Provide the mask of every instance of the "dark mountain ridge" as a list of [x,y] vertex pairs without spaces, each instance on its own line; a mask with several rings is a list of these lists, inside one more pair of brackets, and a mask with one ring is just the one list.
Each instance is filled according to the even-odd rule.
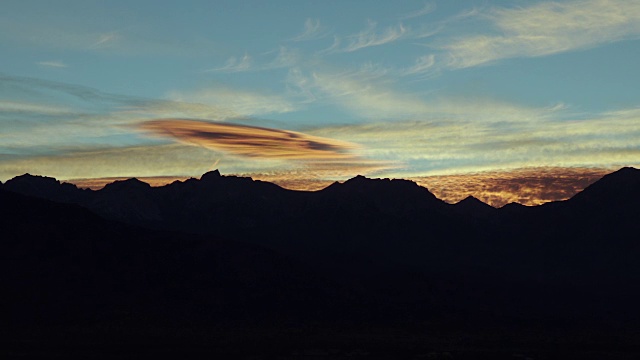
[[151,328],[160,322],[180,327],[226,324],[232,327],[255,326],[278,323],[282,326],[321,326],[341,330],[345,323],[381,326],[463,329],[505,329],[509,332],[568,329],[569,333],[606,329],[620,334],[635,330],[640,319],[640,211],[640,170],[625,168],[608,175],[569,200],[534,206],[509,205],[497,210],[472,197],[455,204],[447,204],[411,181],[357,177],[316,192],[291,191],[267,182],[209,172],[200,177],[155,188],[136,179],[115,182],[98,191],[86,190],[49,178],[25,174],[0,185],[0,204],[2,287],[10,293],[0,303],[8,316],[5,330],[53,323],[62,326],[140,326]]

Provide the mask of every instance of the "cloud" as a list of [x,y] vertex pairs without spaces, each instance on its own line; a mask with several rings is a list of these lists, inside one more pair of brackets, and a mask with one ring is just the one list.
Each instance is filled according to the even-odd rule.
[[316,52],[316,55],[322,55],[334,53],[339,51],[340,49],[341,42],[342,42],[340,37],[336,35],[334,35],[332,45],[324,49],[320,50]]
[[367,63],[359,69],[355,71],[336,73],[318,72],[306,73],[300,68],[291,69],[286,79],[288,88],[309,101],[321,101],[335,104],[348,110],[357,116],[371,120],[394,118],[401,118],[427,112],[429,106],[416,96],[396,92],[389,88],[389,84],[386,76],[390,70],[372,63]]
[[[143,177],[166,176],[199,176],[205,172],[220,158],[221,154],[208,149],[180,144],[165,144],[161,145],[112,146],[90,149],[76,149],[59,153],[49,153],[45,155],[31,156],[21,156],[0,162],[0,180],[5,180],[27,172],[55,177],[62,180],[69,179],[84,179],[110,177]],[[223,168],[236,169],[230,164],[224,164]]]
[[250,56],[246,53],[240,58],[232,57],[228,59],[225,65],[221,67],[205,70],[208,72],[241,72],[250,70],[252,61]]
[[313,73],[311,77],[313,90],[322,93],[327,100],[335,103],[349,110],[353,113],[364,118],[373,119],[386,119],[411,116],[420,113],[424,113],[429,111],[428,105],[417,97],[407,94],[400,94],[390,90],[385,86],[378,84],[373,80],[366,79],[362,73],[350,74],[337,74]]
[[593,166],[604,167],[637,165],[640,154],[640,109],[630,109],[603,113],[587,118],[553,107],[533,109],[498,103],[461,104],[460,108],[453,102],[440,110],[450,110],[439,115],[435,112],[418,120],[327,127],[310,130],[310,134],[355,142],[363,146],[362,154],[368,158],[404,164],[402,168],[383,174],[397,177],[461,173],[540,166],[551,167],[580,167]]
[[301,57],[299,52],[293,49],[281,45],[277,50],[268,51],[261,54],[258,60],[266,55],[276,54],[271,60],[263,59],[260,62],[256,61],[246,53],[241,59],[234,57],[229,58],[224,66],[216,68],[205,70],[205,72],[216,72],[233,73],[253,71],[254,72],[291,67],[295,66],[299,61]]
[[420,17],[431,13],[435,11],[436,9],[436,4],[432,2],[430,3],[426,3],[422,8],[408,13],[400,17],[402,19],[410,19]]
[[46,67],[59,68],[67,68],[68,66],[62,62],[60,61],[42,61],[35,64]]
[[532,167],[502,171],[491,171],[454,175],[449,175],[414,177],[410,179],[427,188],[439,198],[450,203],[456,203],[469,196],[473,196],[495,207],[500,207],[512,202],[516,202],[525,205],[538,205],[546,202],[564,200],[568,199],[605,175],[617,169],[614,168],[546,167]]
[[293,41],[306,41],[318,39],[322,38],[328,35],[328,31],[324,30],[320,23],[320,20],[318,19],[307,18],[304,25],[304,29],[302,33],[298,35],[291,39]]
[[266,95],[256,92],[237,90],[226,88],[206,88],[194,91],[175,91],[168,94],[169,98],[174,101],[182,103],[194,104],[198,104],[227,111],[230,114],[235,114],[239,117],[246,116],[260,115],[274,113],[286,113],[296,110],[295,104],[283,97],[278,95]]
[[98,34],[96,41],[92,43],[89,47],[95,49],[104,48],[109,47],[114,45],[114,43],[118,41],[121,37],[122,36],[115,32],[111,32],[109,33],[104,33]]
[[45,104],[28,102],[16,101],[6,101],[0,100],[0,113],[28,113],[46,115],[69,115],[74,112],[69,108],[56,105],[49,105]]
[[259,113],[284,112],[292,110],[292,105],[282,98],[225,89],[212,89],[190,93],[175,93],[175,97],[183,99],[166,100],[152,99],[108,93],[87,87],[33,78],[7,76],[0,74],[0,123],[0,153],[33,156],[39,154],[86,150],[109,146],[118,147],[145,144],[159,141],[147,138],[132,130],[131,125],[147,119],[174,117],[203,118],[224,121],[232,119],[245,119],[252,114]]
[[[313,98],[338,105],[358,116],[371,121],[390,120],[395,122],[410,119],[421,119],[425,120],[442,119],[465,116],[478,120],[483,119],[496,119],[513,121],[524,118],[530,119],[541,114],[530,108],[499,102],[486,98],[432,98],[428,100],[417,95],[395,90],[386,75],[390,73],[395,74],[393,70],[371,64],[367,64],[356,71],[340,73],[327,73],[317,72],[305,75],[302,71],[298,70],[288,78],[288,85],[295,87],[309,98]],[[412,71],[424,70],[428,69],[429,58],[425,58]]]
[[286,47],[280,46],[278,50],[275,58],[270,62],[258,69],[261,70],[274,69],[292,67],[298,63],[300,58],[300,54],[296,51]]
[[494,8],[482,14],[485,19],[489,20],[496,29],[499,34],[479,34],[458,38],[442,46],[446,53],[446,65],[451,68],[466,68],[491,63],[503,59],[521,57],[535,57],[588,48],[607,43],[628,39],[636,39],[640,37],[640,2],[625,0],[580,0],[582,1],[552,2],[545,2],[521,8]]
[[431,55],[422,56],[417,59],[416,60],[414,65],[401,71],[401,74],[405,76],[407,75],[424,74],[432,74],[436,71],[435,67],[436,63],[435,55],[431,54]]
[[85,52],[108,53],[124,55],[159,55],[173,57],[200,55],[208,56],[216,44],[204,37],[196,37],[176,31],[170,32],[154,31],[144,19],[138,17],[134,20],[122,13],[107,15],[109,10],[100,5],[86,4],[85,12],[90,7],[94,7],[93,14],[101,14],[99,18],[87,17],[77,13],[73,16],[69,16],[67,7],[53,6],[45,10],[35,11],[27,5],[21,10],[0,12],[0,43],[7,44],[11,43],[21,46],[33,46],[54,51],[67,50]]
[[240,125],[176,119],[162,119],[143,122],[139,125],[140,129],[159,136],[168,137],[185,143],[226,152],[235,155],[256,158],[299,160],[352,160],[356,157],[351,151],[359,147],[354,144],[327,138],[318,137],[292,131]]
[[348,44],[340,51],[349,52],[356,51],[367,47],[378,46],[393,42],[407,35],[408,35],[408,29],[401,23],[396,26],[390,26],[386,28],[381,32],[376,32],[377,23],[369,19],[367,28],[359,33],[353,35],[347,36]]

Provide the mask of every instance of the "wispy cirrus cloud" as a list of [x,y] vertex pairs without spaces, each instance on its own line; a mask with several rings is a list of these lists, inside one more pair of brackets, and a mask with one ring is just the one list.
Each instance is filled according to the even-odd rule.
[[62,107],[58,105],[50,105],[46,104],[29,102],[19,101],[0,101],[0,113],[27,113],[47,115],[68,115],[73,113],[73,110],[67,107]]
[[298,35],[292,38],[291,41],[295,41],[297,42],[302,41],[306,41],[319,39],[325,37],[329,34],[329,31],[323,28],[321,24],[319,19],[306,18],[304,25],[304,30]]
[[387,27],[381,31],[377,31],[377,23],[369,19],[367,28],[358,33],[346,37],[347,44],[339,51],[348,52],[353,52],[368,47],[384,45],[398,40],[408,35],[410,30],[401,23],[395,26],[391,26]]
[[66,68],[69,66],[64,63],[60,61],[39,61],[41,62],[37,62],[36,64],[44,67],[59,68]]
[[401,94],[393,91],[373,80],[363,79],[361,74],[339,74],[313,73],[310,77],[312,84],[312,91],[320,94],[327,101],[332,102],[350,111],[354,114],[367,119],[400,118],[426,112],[430,109],[422,100],[415,96],[408,94]]
[[205,70],[205,72],[210,72],[233,73],[254,71],[254,72],[284,68],[295,66],[299,61],[301,57],[300,53],[295,49],[284,46],[280,46],[275,50],[268,51],[255,58],[247,54],[246,54],[241,58],[232,57],[228,59],[224,66]]
[[239,90],[221,87],[213,87],[190,91],[174,91],[167,94],[170,100],[184,104],[191,104],[195,106],[205,106],[211,109],[218,109],[231,116],[242,117],[275,113],[287,113],[295,110],[296,106],[293,102],[282,96],[278,95],[265,94],[258,92]]
[[[472,118],[478,121],[498,120],[522,121],[532,119],[541,115],[541,111],[528,107],[515,105],[486,98],[437,98],[433,96],[425,97],[395,89],[394,82],[389,80],[388,73],[395,74],[394,70],[371,64],[366,64],[358,70],[339,73],[318,72],[306,73],[298,68],[289,72],[288,85],[310,101],[320,101],[336,105],[363,119],[371,121],[390,120],[394,122],[410,119],[432,120],[437,119],[458,119],[462,117]],[[417,72],[420,67],[428,68],[429,59],[425,59],[426,64],[419,64],[413,71]]]
[[563,2],[544,2],[525,7],[513,8],[493,8],[479,14],[494,26],[498,33],[491,34],[476,34],[456,38],[441,47],[446,52],[444,61],[449,68],[466,68],[490,63],[504,59],[522,57],[535,57],[588,48],[621,40],[640,38],[640,3],[635,1],[617,0],[579,0]]
[[230,57],[227,61],[224,66],[210,69],[206,70],[208,72],[237,72],[248,71],[251,67],[252,63],[252,59],[249,55],[245,53],[241,58],[234,57]]
[[413,65],[400,71],[401,75],[405,76],[410,75],[414,75],[418,74],[423,75],[435,74],[437,72],[436,63],[436,59],[434,54],[418,57]]
[[435,11],[436,9],[436,4],[432,2],[428,3],[426,3],[423,7],[419,9],[405,14],[400,17],[400,19],[406,20],[407,19],[411,19],[423,16],[431,13]]
[[98,34],[97,39],[88,47],[90,48],[97,49],[106,48],[114,45],[122,36],[116,32],[111,32],[109,33],[104,33]]

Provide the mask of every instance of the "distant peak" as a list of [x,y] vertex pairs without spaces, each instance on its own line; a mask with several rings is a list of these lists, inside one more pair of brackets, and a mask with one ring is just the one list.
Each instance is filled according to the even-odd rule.
[[124,180],[118,180],[113,182],[106,185],[103,190],[110,190],[131,189],[135,189],[150,188],[151,185],[136,178],[131,178]]
[[37,184],[42,185],[46,184],[47,185],[59,185],[60,181],[52,177],[43,176],[37,175],[33,175],[26,173],[15,177],[7,181],[5,185],[27,184],[35,185]]
[[462,200],[457,203],[459,204],[478,204],[489,205],[487,204],[475,197],[470,195],[471,196],[468,196]]
[[610,174],[611,175],[640,175],[640,170],[633,167],[624,167]]
[[378,178],[369,178],[362,175],[358,175],[344,182],[344,184],[372,183],[379,184],[390,184],[390,183],[398,185],[399,184],[403,184],[418,185],[414,181],[402,179]]
[[366,177],[362,175],[358,175],[354,177],[345,181],[344,183],[357,183],[369,181],[373,181],[375,179],[371,179]]
[[527,208],[527,206],[516,202],[511,202],[502,206],[501,209],[523,209]]
[[618,187],[623,184],[630,183],[636,183],[640,181],[640,170],[632,167],[624,167],[614,172],[606,175],[602,179],[596,182],[584,190],[592,189],[595,187],[607,186],[612,187]]
[[569,200],[576,202],[593,202],[598,204],[611,203],[619,203],[631,201],[635,201],[640,195],[640,170],[632,167],[624,167],[614,172],[606,175],[583,190]]
[[221,178],[221,175],[218,169],[215,170],[207,172],[201,176],[200,180],[203,181],[217,180],[217,179]]
[[58,181],[58,180],[52,177],[37,175],[33,175],[29,173],[25,173],[25,174],[17,176],[10,180],[29,180],[27,179],[39,180],[52,181],[50,180]]

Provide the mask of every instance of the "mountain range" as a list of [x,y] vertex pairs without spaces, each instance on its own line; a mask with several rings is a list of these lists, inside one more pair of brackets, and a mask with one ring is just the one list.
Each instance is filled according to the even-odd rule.
[[[498,209],[470,197],[454,205],[443,202],[426,189],[410,181],[356,177],[315,192],[291,191],[267,182],[209,172],[200,177],[155,188],[136,179],[112,182],[100,190],[81,189],[53,178],[25,174],[0,185],[0,251],[3,321],[2,331],[12,355],[27,343],[45,347],[60,343],[61,333],[79,343],[95,343],[97,337],[109,344],[162,338],[184,344],[186,332],[232,354],[235,345],[250,340],[265,348],[294,346],[288,340],[327,342],[339,348],[372,329],[394,329],[410,339],[427,332],[440,341],[405,344],[413,349],[453,347],[463,359],[466,350],[486,346],[486,333],[504,337],[493,350],[516,344],[548,356],[553,350],[543,336],[556,336],[553,344],[586,344],[585,351],[596,354],[591,346],[632,351],[640,349],[637,334],[640,312],[640,169],[623,168],[600,179],[569,200],[528,207],[513,203]],[[366,345],[384,351],[398,346],[398,339],[370,337]],[[270,333],[271,345],[259,341]]]

